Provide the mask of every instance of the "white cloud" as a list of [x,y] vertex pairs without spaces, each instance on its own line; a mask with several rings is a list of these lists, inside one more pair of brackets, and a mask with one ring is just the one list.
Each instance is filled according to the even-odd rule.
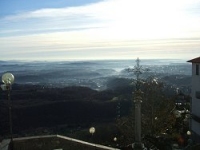
[[[200,1],[196,0],[170,0],[166,1],[154,0],[105,0],[100,2],[83,6],[60,8],[46,8],[5,17],[0,19],[0,23],[3,27],[0,31],[0,44],[2,48],[0,51],[16,49],[20,53],[35,53],[43,51],[46,52],[54,50],[57,51],[71,51],[91,49],[96,50],[110,49],[123,48],[137,48],[149,52],[155,50],[185,49],[184,47],[192,46],[196,48],[199,47],[198,40],[191,44],[191,41],[187,41],[189,45],[179,42],[174,44],[173,41],[169,42],[165,41],[163,43],[160,39],[194,38],[200,38],[200,17],[196,14],[191,13],[191,9]],[[158,44],[151,41],[157,39]]]

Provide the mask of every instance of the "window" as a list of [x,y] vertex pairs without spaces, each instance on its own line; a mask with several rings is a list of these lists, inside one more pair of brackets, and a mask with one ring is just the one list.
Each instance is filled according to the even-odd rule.
[[197,63],[196,68],[196,75],[199,75],[199,65]]
[[196,98],[199,99],[200,99],[200,91],[196,91]]

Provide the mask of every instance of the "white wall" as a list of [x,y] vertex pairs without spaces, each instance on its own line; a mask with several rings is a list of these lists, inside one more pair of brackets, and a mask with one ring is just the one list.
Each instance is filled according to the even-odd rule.
[[[192,66],[192,109],[191,113],[199,117],[200,117],[200,99],[197,99],[196,96],[196,91],[200,91],[200,72],[199,75],[196,75],[196,63],[193,63]],[[200,135],[200,123],[196,122],[197,121],[192,120],[192,126],[191,126],[193,131],[194,131],[198,134]],[[198,63],[199,65],[200,68],[200,63]]]

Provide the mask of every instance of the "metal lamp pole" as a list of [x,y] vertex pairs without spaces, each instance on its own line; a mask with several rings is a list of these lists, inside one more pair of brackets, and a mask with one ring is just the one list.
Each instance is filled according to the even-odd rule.
[[8,97],[8,104],[9,118],[10,134],[11,141],[10,144],[10,149],[13,150],[13,135],[12,120],[12,110],[11,95],[11,89],[12,85],[14,82],[14,75],[10,73],[6,73],[2,75],[2,82],[5,84],[1,85],[1,87],[3,91],[7,91]]
[[12,121],[12,109],[11,96],[11,85],[9,85],[8,88],[8,100],[9,114],[9,118],[10,130],[11,142],[13,142],[13,134]]

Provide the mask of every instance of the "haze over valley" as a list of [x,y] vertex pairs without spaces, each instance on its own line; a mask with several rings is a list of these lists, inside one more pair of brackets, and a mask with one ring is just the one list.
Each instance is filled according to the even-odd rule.
[[[2,74],[5,72],[12,72],[15,76],[15,83],[18,84],[43,85],[49,87],[55,87],[78,86],[82,86],[91,88],[97,90],[104,90],[110,88],[108,84],[112,79],[117,78],[124,78],[128,79],[135,78],[134,74],[126,70],[129,68],[134,68],[135,64],[135,59],[131,60],[109,60],[87,61],[71,61],[51,62],[47,62],[37,61],[33,62],[11,61],[0,61],[0,73]],[[148,71],[144,71],[140,78],[146,78],[151,76],[157,78],[166,82],[173,85],[180,86],[190,86],[191,68],[190,64],[183,60],[165,60],[141,60],[140,64],[144,70],[148,68]]]

